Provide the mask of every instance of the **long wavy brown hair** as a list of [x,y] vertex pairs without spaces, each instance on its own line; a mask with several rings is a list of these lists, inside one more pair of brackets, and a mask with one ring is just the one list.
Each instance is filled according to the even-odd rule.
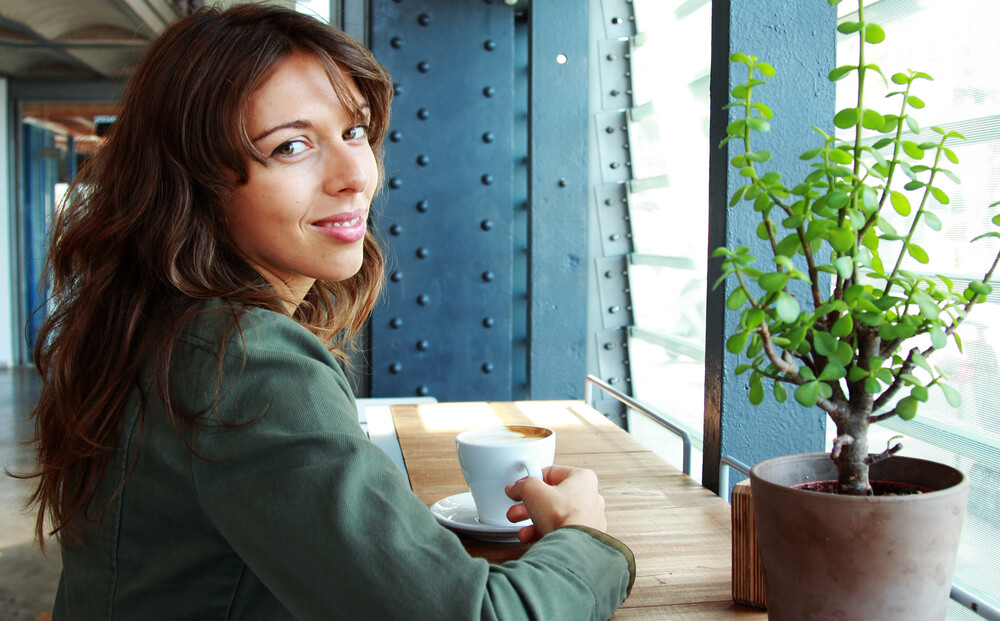
[[[244,124],[249,97],[291,53],[308,53],[322,62],[344,107],[357,109],[340,70],[350,73],[371,111],[369,138],[382,176],[382,144],[389,118],[393,84],[385,70],[363,46],[339,31],[305,15],[273,5],[251,4],[225,10],[203,10],[172,23],[149,47],[129,78],[118,116],[105,143],[76,179],[68,202],[54,220],[46,266],[52,287],[51,310],[39,332],[34,359],[44,384],[35,410],[37,469],[29,475],[38,479],[30,504],[37,509],[36,535],[44,550],[47,519],[60,543],[78,535],[73,518],[101,519],[107,507],[92,507],[96,487],[118,442],[130,390],[139,389],[140,376],[154,379],[156,392],[169,406],[168,369],[176,338],[207,299],[226,298],[238,322],[240,310],[255,306],[286,313],[275,291],[244,260],[228,237],[224,208],[233,189],[246,182],[248,164],[266,159],[252,144]],[[382,286],[384,259],[370,226],[363,243],[363,264],[358,274],[342,282],[316,282],[292,317],[313,331],[340,360],[372,310]],[[175,428],[192,422],[191,415],[170,410]]]

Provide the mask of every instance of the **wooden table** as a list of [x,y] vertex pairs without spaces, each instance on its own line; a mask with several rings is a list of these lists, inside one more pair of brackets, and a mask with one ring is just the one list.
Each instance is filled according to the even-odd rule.
[[[557,434],[556,463],[593,469],[600,479],[600,491],[606,500],[608,532],[628,545],[636,556],[637,576],[632,593],[613,618],[617,619],[740,620],[766,621],[766,612],[733,603],[731,596],[731,554],[730,505],[638,443],[635,439],[581,401],[527,401],[523,402],[441,403],[391,406],[392,417],[413,491],[427,504],[467,490],[457,458],[454,442],[455,433],[468,428],[502,424],[534,424],[553,428]],[[470,554],[496,562],[517,558],[529,547],[518,543],[489,543],[462,537]]]

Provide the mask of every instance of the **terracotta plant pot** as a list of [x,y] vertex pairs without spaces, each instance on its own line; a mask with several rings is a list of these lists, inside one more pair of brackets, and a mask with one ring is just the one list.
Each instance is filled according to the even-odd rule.
[[750,470],[754,516],[767,585],[768,618],[772,621],[846,620],[884,621],[941,621],[945,617],[969,487],[968,478],[957,469],[930,461],[898,456],[872,466],[870,479],[908,483],[933,490],[919,495],[858,497],[803,491],[790,486],[812,481],[836,479],[836,469],[827,453],[793,455],[762,461]]

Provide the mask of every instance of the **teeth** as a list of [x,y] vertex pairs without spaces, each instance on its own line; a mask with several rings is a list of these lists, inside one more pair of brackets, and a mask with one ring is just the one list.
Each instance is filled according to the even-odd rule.
[[360,222],[361,219],[360,216],[349,221],[337,222],[333,222],[325,225],[331,227],[353,227],[357,226]]

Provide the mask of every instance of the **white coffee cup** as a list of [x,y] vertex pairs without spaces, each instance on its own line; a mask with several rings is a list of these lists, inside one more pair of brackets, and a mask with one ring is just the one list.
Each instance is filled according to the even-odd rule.
[[479,521],[491,526],[509,526],[513,524],[506,518],[506,512],[515,502],[506,496],[505,489],[507,485],[527,476],[543,478],[542,469],[553,464],[555,449],[555,432],[549,428],[526,425],[509,425],[472,429],[459,433],[456,437],[456,445],[460,464],[476,505]]

